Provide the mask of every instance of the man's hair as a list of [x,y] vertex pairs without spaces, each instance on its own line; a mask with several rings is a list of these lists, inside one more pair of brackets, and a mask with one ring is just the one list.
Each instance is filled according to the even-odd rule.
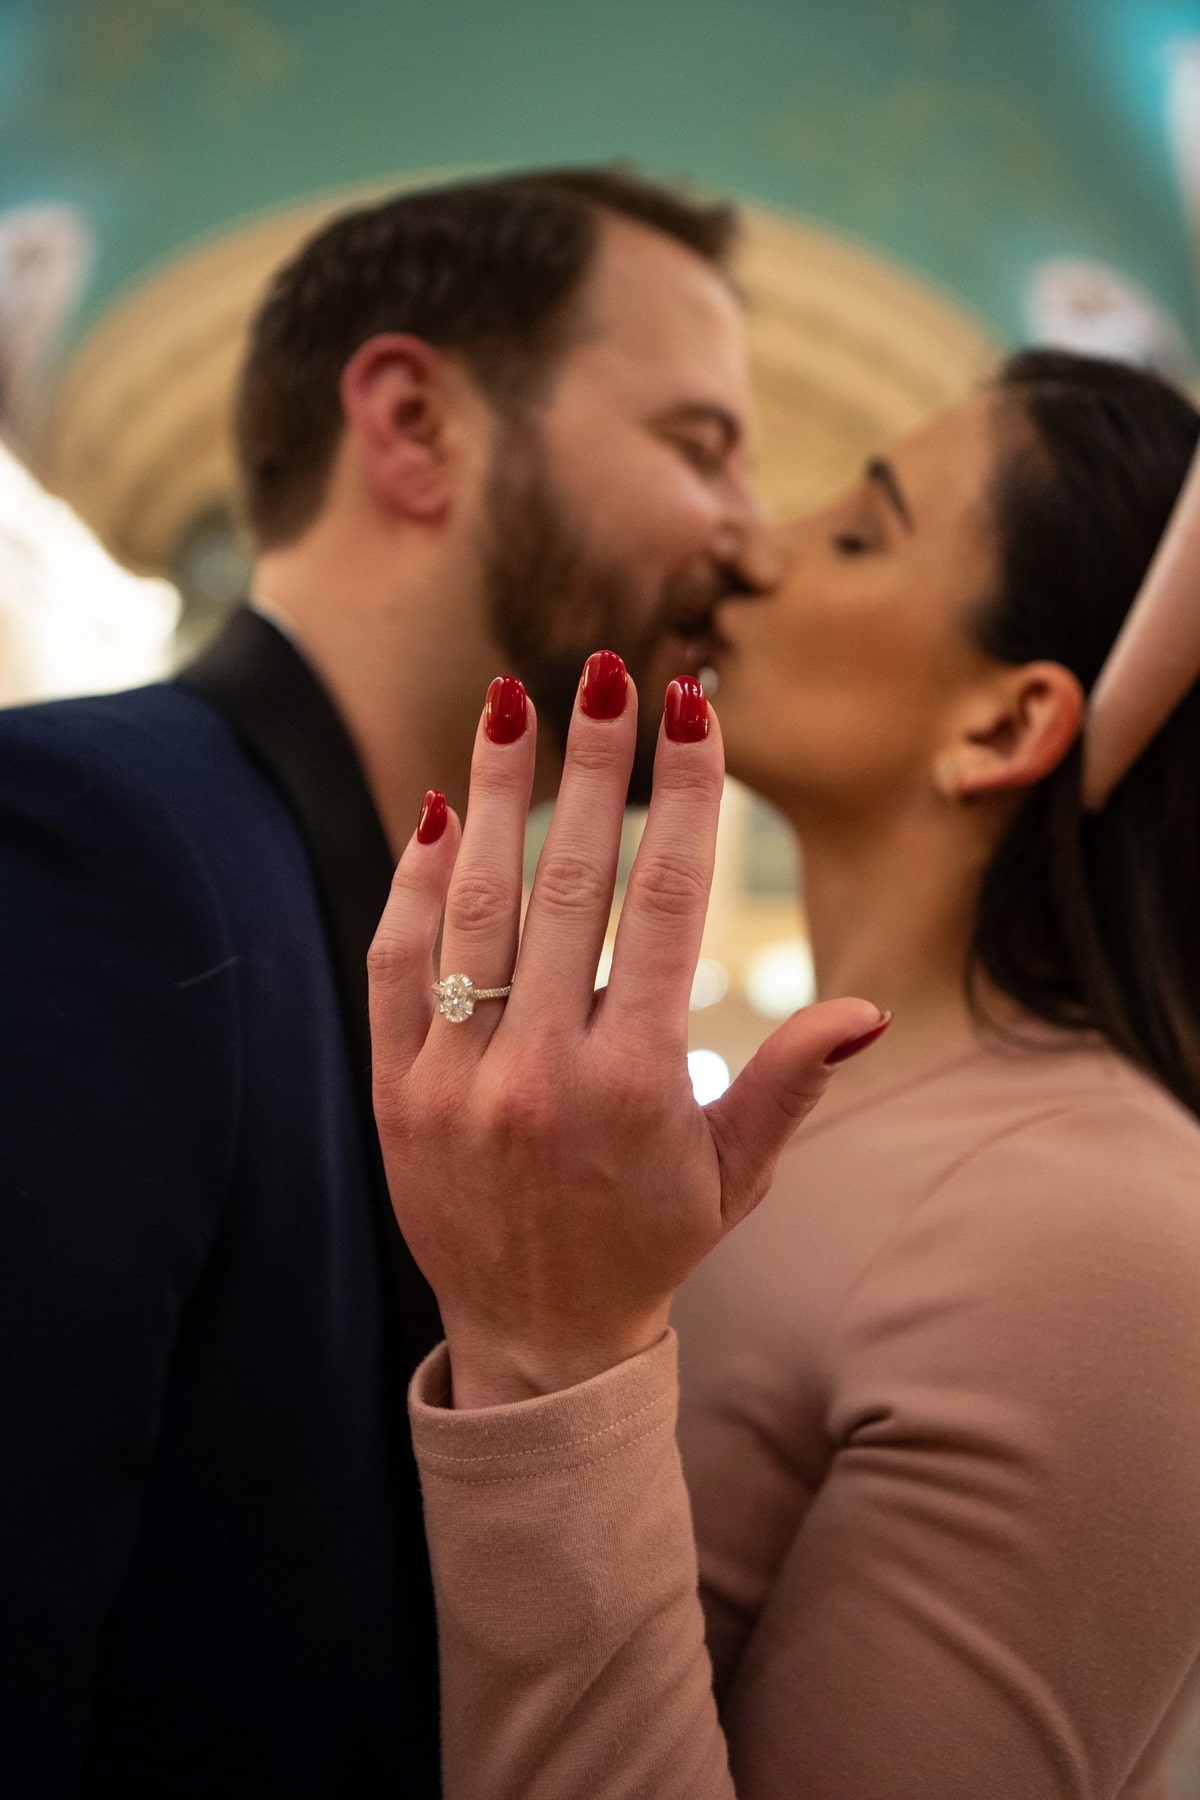
[[294,541],[320,509],[344,421],[338,385],[345,366],[361,344],[379,333],[409,333],[461,359],[496,410],[509,414],[532,403],[548,386],[578,318],[577,298],[594,262],[604,216],[617,215],[672,238],[723,272],[736,235],[736,214],[728,205],[702,202],[622,167],[532,171],[401,194],[339,216],[317,232],[275,276],[253,323],[235,400],[235,441],[242,511],[259,550]]

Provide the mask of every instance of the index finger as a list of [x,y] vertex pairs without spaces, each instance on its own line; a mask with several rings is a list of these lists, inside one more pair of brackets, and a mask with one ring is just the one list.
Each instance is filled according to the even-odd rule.
[[670,684],[655,761],[653,793],[647,821],[625,894],[604,1005],[605,1026],[665,1048],[685,1044],[692,981],[700,951],[714,867],[718,823],[724,776],[723,746],[716,716],[708,705],[698,680],[683,678]]

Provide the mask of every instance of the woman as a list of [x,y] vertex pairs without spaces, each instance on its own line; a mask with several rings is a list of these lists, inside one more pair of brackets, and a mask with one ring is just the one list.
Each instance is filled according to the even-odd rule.
[[[851,495],[788,534],[789,570],[773,599],[725,608],[722,710],[733,770],[772,798],[798,829],[820,990],[873,996],[815,1006],[776,1033],[724,1099],[702,1114],[685,1094],[686,998],[710,871],[721,744],[694,683],[671,685],[648,829],[629,889],[608,992],[594,1009],[586,989],[604,931],[634,707],[612,658],[593,658],[584,679],[559,806],[532,898],[511,998],[455,1025],[419,1006],[446,889],[444,966],[499,987],[516,959],[520,829],[534,730],[503,750],[480,735],[468,831],[420,831],[403,859],[374,960],[378,1116],[398,1217],[441,1299],[448,1340],[415,1379],[412,1411],[440,1601],[448,1796],[858,1800],[1150,1796],[1200,1663],[1200,1448],[1192,1427],[1200,1372],[1200,696],[1193,691],[1094,820],[1078,799],[1082,705],[1147,568],[1197,443],[1196,411],[1149,375],[1068,357],[1029,353],[1009,364],[991,389],[870,468]],[[674,1336],[663,1328],[672,1289],[712,1249],[681,1294],[682,1428],[713,1666],[706,1660],[688,1505],[673,1447]],[[778,1162],[786,1140],[842,1062],[833,1095]]]

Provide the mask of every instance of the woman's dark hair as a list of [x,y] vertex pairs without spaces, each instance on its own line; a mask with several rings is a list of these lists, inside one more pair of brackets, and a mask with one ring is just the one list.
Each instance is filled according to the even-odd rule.
[[398,194],[335,218],[318,231],[275,276],[252,325],[235,404],[234,431],[242,511],[260,550],[293,540],[309,524],[320,506],[344,423],[338,383],[346,364],[366,339],[383,332],[410,333],[462,358],[489,399],[501,412],[527,405],[548,382],[577,325],[577,298],[593,264],[605,216],[625,218],[667,236],[723,271],[738,226],[734,209],[644,179],[632,168],[613,166],[529,171]]
[[[1067,1028],[1097,1031],[1200,1115],[1200,691],[1194,688],[1097,815],[1081,806],[1081,745],[1029,794],[985,873],[971,961],[1034,1016]],[[1121,364],[1050,351],[1026,351],[1006,363],[995,384],[1001,454],[993,499],[1001,565],[1000,590],[973,614],[972,635],[985,654],[1012,665],[1046,658],[1068,667],[1090,691],[1147,570],[1200,439],[1200,414],[1185,396],[1151,373]]]

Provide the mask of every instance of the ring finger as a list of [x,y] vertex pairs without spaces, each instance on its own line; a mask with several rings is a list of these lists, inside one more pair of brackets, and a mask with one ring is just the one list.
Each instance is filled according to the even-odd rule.
[[[474,747],[469,800],[462,840],[447,898],[441,960],[441,979],[464,975],[476,990],[503,987],[512,981],[520,929],[524,838],[532,787],[536,741],[536,718],[521,682],[505,675],[492,682]],[[502,1004],[482,999],[472,1014],[470,993],[463,998],[451,993],[442,1001],[443,1015],[434,1019],[435,1030],[457,1034],[468,1031],[475,1047],[488,1040],[501,1018]],[[456,998],[469,1017],[452,1023],[444,1009],[454,1010]]]

